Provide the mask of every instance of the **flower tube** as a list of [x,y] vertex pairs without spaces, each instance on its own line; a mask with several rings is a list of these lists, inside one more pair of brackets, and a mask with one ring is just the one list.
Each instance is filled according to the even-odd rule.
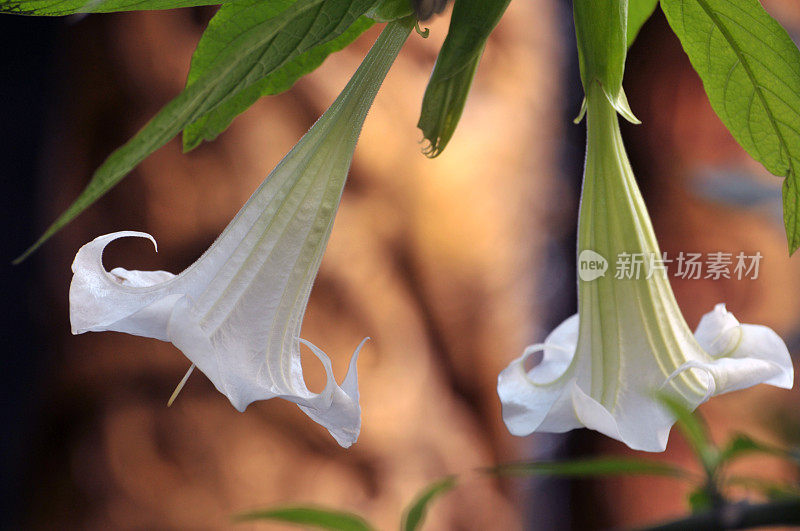
[[[72,266],[74,274],[70,289],[70,315],[73,334],[91,331],[117,331],[173,342],[241,412],[253,401],[279,397],[296,403],[308,416],[326,428],[341,446],[348,447],[357,440],[361,423],[356,366],[357,355],[363,343],[355,350],[342,385],[336,384],[330,360],[323,351],[299,337],[303,315],[329,237],[361,127],[384,78],[411,30],[414,21],[406,19],[388,24],[340,96],[269,175],[209,249],[197,261],[179,275],[158,271],[130,271],[120,268],[107,272],[102,263],[103,248],[114,239],[129,236],[154,238],[141,232],[119,232],[99,237],[79,249]],[[327,384],[321,393],[310,392],[304,383],[300,357],[300,343],[305,344],[323,365],[327,375]]]

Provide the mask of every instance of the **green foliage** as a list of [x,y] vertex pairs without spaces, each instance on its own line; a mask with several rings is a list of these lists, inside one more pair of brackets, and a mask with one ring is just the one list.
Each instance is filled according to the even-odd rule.
[[[349,6],[362,13],[366,4],[375,2],[349,2],[335,11],[327,10],[334,17],[322,16],[324,11],[319,9],[320,17],[293,21],[286,31],[281,31],[265,46],[246,52],[258,56],[258,61],[251,61],[255,68],[263,68],[267,75],[256,75],[232,86],[215,107],[187,126],[183,134],[183,147],[187,152],[204,140],[212,140],[229,126],[232,120],[263,96],[277,94],[289,89],[301,77],[319,67],[327,56],[344,48],[373,25],[373,21],[366,17],[356,19],[346,11]],[[237,47],[240,40],[247,39],[248,34],[259,29],[262,22],[274,18],[274,3],[260,0],[234,0],[222,7],[210,22],[194,52],[187,80],[187,89],[217,66],[217,58],[231,47]]]
[[417,127],[421,129],[427,144],[423,151],[431,159],[441,154],[454,134],[462,113],[483,51],[483,46],[478,53],[464,62],[463,68],[456,72],[450,77],[438,76],[432,77],[426,89],[419,121]]
[[[655,527],[651,529],[688,529],[715,528],[719,523],[719,514],[738,505],[729,503],[726,494],[729,487],[738,486],[759,493],[770,500],[791,501],[787,507],[781,506],[780,510],[787,509],[786,518],[796,518],[800,507],[800,491],[797,487],[759,478],[732,476],[727,475],[727,467],[739,458],[754,454],[767,455],[794,462],[793,454],[783,449],[757,441],[746,435],[736,434],[720,449],[712,442],[702,419],[688,410],[681,401],[669,395],[660,395],[659,399],[675,416],[683,434],[703,467],[705,474],[703,482],[690,492],[688,501],[693,514],[698,516]],[[793,522],[781,516],[775,517],[763,505],[741,506],[746,518],[752,518],[757,524]]]
[[[511,477],[552,476],[580,478],[643,475],[669,477],[690,482],[693,487],[687,498],[692,515],[647,528],[651,530],[716,530],[724,528],[745,528],[766,525],[800,523],[800,487],[761,478],[729,476],[723,473],[726,465],[741,457],[754,454],[768,455],[795,462],[792,452],[756,441],[746,435],[736,434],[719,450],[708,435],[704,421],[685,407],[681,401],[669,395],[658,397],[675,416],[682,433],[696,453],[705,471],[705,475],[693,474],[676,465],[658,460],[621,457],[604,457],[553,462],[525,462],[505,464],[480,470],[482,474]],[[412,531],[420,529],[427,509],[434,501],[457,486],[456,476],[448,476],[427,486],[406,509],[401,530]],[[727,488],[736,486],[766,497],[770,501],[763,503],[731,502],[725,495]],[[282,508],[243,514],[250,520],[253,516],[281,514],[281,520],[320,526],[309,517],[302,521],[283,518]],[[303,507],[290,509],[305,515],[305,511],[316,511],[358,519],[361,525],[368,525],[356,515]],[[362,527],[326,527],[326,529],[370,529]]]
[[[187,152],[206,140],[212,140],[228,127],[233,119],[262,96],[276,94],[289,89],[299,78],[320,66],[327,56],[349,45],[376,21],[386,22],[408,16],[413,12],[410,0],[198,0],[0,0],[0,12],[39,15],[61,15],[132,10],[166,9],[200,5],[223,4],[209,24],[194,53],[185,89],[144,126],[136,135],[110,155],[96,171],[82,193],[53,223],[38,240],[17,259],[17,264],[113,187],[148,156],[183,131],[183,148]],[[449,33],[426,92],[419,124],[431,142],[431,153],[434,157],[445,147],[455,129],[486,41],[510,0],[457,0]]]
[[715,498],[711,496],[708,490],[705,486],[701,486],[694,489],[688,494],[687,499],[692,513],[697,513],[711,510],[714,506]]
[[770,500],[800,500],[800,488],[796,485],[789,485],[762,478],[742,476],[730,476],[725,479],[725,485],[743,487],[748,490],[756,492]]
[[415,531],[420,528],[424,520],[429,505],[437,498],[455,488],[457,479],[453,476],[448,476],[432,484],[422,491],[406,510],[403,519],[401,527],[402,531]]
[[506,464],[491,468],[485,471],[495,474],[513,476],[532,476],[589,477],[627,475],[649,475],[681,478],[688,477],[688,473],[679,467],[671,464],[650,460],[628,458],[602,457],[600,458],[554,462],[529,462]]
[[[62,16],[80,13],[105,13],[127,11],[160,10],[199,6],[226,4],[232,0],[0,0],[0,13],[5,13],[38,16]],[[413,11],[409,0],[382,0],[370,10],[367,16],[376,22],[388,22],[411,15]]]
[[758,0],[661,0],[661,5],[669,23],[679,38],[694,68],[700,76],[712,106],[729,131],[745,150],[775,175],[786,177],[783,184],[784,219],[790,254],[800,247],[800,127],[800,53],[785,30],[764,10]]
[[26,15],[49,16],[61,16],[79,13],[102,13],[139,10],[160,10],[196,6],[222,4],[227,0],[0,0],[0,13],[6,13]]
[[[174,137],[183,129],[224,104],[229,109],[241,103],[233,97],[287,65],[288,69],[300,68],[296,64],[286,65],[309,51],[339,37],[375,4],[375,0],[235,0],[219,11],[237,11],[241,15],[235,23],[225,18],[212,29],[218,41],[207,41],[201,54],[195,53],[192,64],[193,73],[185,89],[169,103],[129,141],[112,153],[96,171],[91,180],[76,200],[16,262],[20,261],[114,186],[144,159]],[[214,119],[197,126],[204,132],[214,128],[227,114],[211,114]],[[288,71],[282,70],[275,81],[277,85],[289,83]]]
[[320,529],[343,531],[369,531],[374,530],[365,520],[356,514],[308,506],[296,506],[292,507],[282,507],[241,513],[234,518],[241,522],[267,520],[309,526]]
[[720,462],[730,462],[744,456],[755,454],[765,454],[792,459],[792,456],[784,450],[755,440],[744,434],[737,434],[730,440],[720,453]]
[[463,111],[469,90],[488,38],[505,11],[510,0],[455,0],[447,36],[441,49],[423,98],[422,108],[418,125],[428,143],[425,153],[430,157],[436,157],[443,151],[453,134]]
[[629,0],[627,20],[626,40],[628,49],[633,44],[642,26],[651,16],[658,4],[658,0]]
[[[242,513],[236,516],[236,521],[270,520],[312,526],[317,528],[344,531],[368,531],[373,529],[368,522],[358,515],[350,513],[309,506],[295,506],[273,508]],[[429,505],[435,500],[456,487],[457,483],[455,476],[448,476],[433,483],[425,488],[406,509],[403,516],[401,527],[402,531],[415,531],[420,529],[425,518]]]

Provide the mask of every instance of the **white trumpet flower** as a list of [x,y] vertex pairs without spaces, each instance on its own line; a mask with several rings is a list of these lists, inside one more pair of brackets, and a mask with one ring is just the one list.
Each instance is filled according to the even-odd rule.
[[[604,272],[608,262],[624,252],[645,257],[661,257],[651,223],[624,150],[616,112],[595,81],[587,94],[587,153],[580,210],[578,247],[579,259],[592,259],[578,282],[578,314],[567,319],[548,336],[543,344],[530,346],[498,376],[498,390],[505,422],[511,434],[526,435],[535,432],[564,432],[581,427],[597,430],[638,450],[663,451],[674,419],[655,396],[664,391],[680,398],[692,410],[713,395],[765,383],[789,389],[793,384],[792,362],[786,346],[774,331],[764,326],[741,324],[720,304],[704,316],[693,336],[676,302],[664,270],[643,271],[639,277],[618,279]],[[526,370],[526,360],[539,351],[543,352],[540,364]]]
[[[195,263],[178,275],[160,271],[104,270],[101,253],[107,244],[120,237],[133,236],[155,239],[141,232],[120,232],[99,237],[80,248],[72,266],[74,274],[70,289],[70,315],[73,334],[91,331],[117,331],[173,342],[241,412],[253,401],[279,397],[296,403],[308,416],[326,428],[343,448],[357,441],[361,422],[356,365],[360,344],[353,355],[346,376],[340,386],[334,378],[330,360],[322,350],[299,337],[304,312],[332,227],[359,133],[376,93],[413,26],[408,20],[388,24],[340,96],[264,181],[214,243]],[[300,343],[304,343],[323,364],[328,381],[322,393],[313,393],[305,386],[300,359]]]

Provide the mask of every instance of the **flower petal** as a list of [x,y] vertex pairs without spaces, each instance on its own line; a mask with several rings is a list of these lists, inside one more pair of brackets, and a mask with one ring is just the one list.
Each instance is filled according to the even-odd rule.
[[69,292],[71,328],[74,335],[90,331],[116,331],[168,341],[166,327],[173,305],[180,296],[170,296],[165,289],[159,289],[175,276],[165,271],[129,271],[118,267],[110,272],[103,267],[102,258],[104,249],[110,242],[123,237],[138,237],[150,239],[156,247],[156,242],[150,234],[132,231],[122,231],[101,236],[81,247],[72,264],[73,277]]
[[[763,383],[791,390],[793,386],[794,374],[791,357],[787,347],[783,340],[770,328],[762,325],[742,324],[742,340],[736,350],[730,355],[730,359],[759,360],[770,364],[773,368],[770,376],[762,381]],[[765,371],[764,376],[768,376]]]
[[357,375],[357,360],[361,349],[369,338],[365,338],[357,347],[351,358],[347,373],[341,385],[337,386],[333,376],[329,358],[319,349],[309,342],[301,339],[301,341],[313,351],[324,365],[328,378],[325,390],[321,394],[326,401],[330,399],[328,407],[322,407],[318,405],[314,407],[300,405],[300,409],[304,411],[309,417],[327,428],[330,433],[341,446],[346,448],[355,443],[360,433],[361,421]]
[[714,357],[726,356],[736,348],[741,338],[741,330],[739,321],[735,318],[731,312],[727,311],[724,303],[719,303],[709,312],[702,317],[694,335],[701,347],[709,354]]
[[692,360],[685,363],[676,370],[673,376],[685,370],[692,369],[703,371],[710,376],[706,397],[742,389],[761,383],[789,389],[793,386],[794,373],[789,352],[784,342],[772,329],[760,325],[740,324],[732,314],[726,310],[724,304],[718,304],[712,311],[703,316],[695,334],[699,343],[713,358],[708,361]]
[[[501,372],[498,378],[498,394],[501,400],[503,419],[510,432],[515,435],[527,435],[538,429],[547,420],[551,427],[545,431],[562,432],[574,428],[574,415],[570,415],[568,407],[565,417],[559,414],[562,408],[554,408],[569,386],[570,380],[565,377],[574,356],[578,332],[578,315],[573,315],[558,326],[546,339],[544,343],[528,346],[520,357],[510,363],[508,367]],[[541,362],[529,371],[525,371],[525,362],[532,355],[540,351],[544,352]]]
[[634,450],[659,452],[665,450],[667,443],[669,432],[674,420],[655,400],[645,400],[627,401],[615,410],[613,414],[601,404],[586,393],[575,382],[571,394],[575,413],[582,426],[595,430],[624,443]]

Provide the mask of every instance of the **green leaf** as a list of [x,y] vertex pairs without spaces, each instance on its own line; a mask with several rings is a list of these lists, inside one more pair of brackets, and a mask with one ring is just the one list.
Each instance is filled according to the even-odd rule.
[[714,110],[739,144],[774,175],[786,177],[783,184],[784,219],[790,254],[800,246],[800,121],[800,53],[785,30],[766,12],[757,0],[662,0],[661,5],[669,23],[679,38],[694,68],[698,73]]
[[103,13],[125,11],[152,10],[160,10],[187,7],[222,4],[227,0],[0,0],[0,13],[43,16],[61,16],[79,13]]
[[216,108],[234,91],[240,91],[263,78],[309,50],[340,35],[374,4],[375,0],[239,0],[224,6],[219,11],[234,9],[242,15],[230,30],[237,37],[224,46],[209,46],[203,58],[195,56],[193,63],[199,62],[202,66],[202,75],[196,75],[182,92],[168,104],[127,143],[112,153],[96,171],[87,186],[73,203],[15,263],[19,262],[114,186],[144,159],[179,133],[182,129]]
[[526,462],[502,465],[484,470],[491,474],[518,476],[541,475],[571,477],[585,477],[631,475],[650,475],[674,477],[678,478],[689,477],[688,473],[680,467],[667,463],[655,461],[630,458],[611,458],[581,459],[557,462]]
[[269,520],[315,527],[322,529],[342,531],[369,531],[373,529],[366,520],[355,514],[346,512],[331,510],[315,507],[297,506],[299,507],[287,507],[259,510],[238,514],[235,519],[241,522],[248,521]]
[[438,55],[436,63],[424,95],[421,113],[418,125],[429,145],[423,151],[431,158],[439,155],[447,145],[455,130],[462,113],[479,62],[489,36],[507,8],[510,0],[455,0],[447,36]]
[[[282,66],[256,82],[246,87],[234,87],[215,108],[188,125],[183,131],[183,150],[188,151],[193,149],[203,141],[211,141],[227,128],[235,117],[246,110],[262,96],[278,94],[291,88],[298,79],[318,68],[329,55],[346,47],[375,23],[367,17],[361,17],[350,25],[343,33],[331,40],[319,39],[321,43],[288,61]],[[211,21],[208,28],[201,39],[195,52],[188,78],[187,86],[195,79],[202,77],[210,65],[208,58],[213,57],[223,48],[230,45],[237,37],[238,22],[243,14],[251,16],[248,10],[239,9],[239,5],[231,4],[228,8],[223,7]]]
[[726,479],[726,484],[742,487],[759,493],[771,500],[800,499],[800,487],[794,485],[779,483],[769,479],[741,476],[732,476]]
[[658,0],[629,0],[627,22],[627,47],[630,48],[644,23],[650,18],[655,9],[658,4]]
[[791,458],[790,453],[784,450],[755,440],[744,434],[736,434],[722,450],[720,454],[720,459],[721,463],[731,461],[748,454],[766,454],[778,457]]
[[417,496],[415,500],[406,510],[403,517],[402,529],[405,531],[414,531],[420,528],[425,518],[428,507],[433,500],[450,491],[456,486],[456,479],[453,475],[437,481],[429,486]]
[[699,513],[707,511],[713,508],[715,500],[713,496],[708,491],[704,485],[695,489],[690,492],[687,497],[687,500],[690,506],[692,513]]
[[431,158],[437,157],[446,147],[455,131],[463,111],[480,58],[483,52],[482,47],[477,55],[467,62],[462,70],[447,79],[436,79],[432,77],[425,91],[420,119],[417,126],[422,130],[424,138],[429,142],[423,149],[423,153]]

